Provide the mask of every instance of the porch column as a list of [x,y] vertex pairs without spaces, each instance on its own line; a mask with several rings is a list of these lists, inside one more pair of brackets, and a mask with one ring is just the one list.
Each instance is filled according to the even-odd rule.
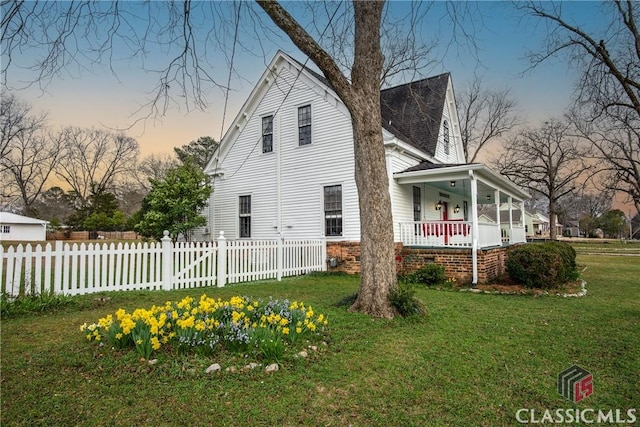
[[513,234],[513,213],[512,215],[513,210],[512,201],[512,197],[508,195],[508,199],[509,219],[509,244],[513,244],[514,243]]
[[478,257],[477,250],[478,252],[479,233],[477,200],[478,194],[477,181],[475,176],[473,170],[469,170],[469,173],[471,185],[471,199],[472,203],[471,207],[472,223],[472,272],[473,270],[472,286],[475,287],[478,283]]
[[[527,241],[527,237],[526,228],[527,227],[525,213],[525,207],[524,200],[522,200],[518,205],[521,211],[521,226],[525,228],[525,242]],[[530,232],[534,232],[535,234],[535,230],[531,229]],[[533,229],[533,224],[532,227]]]

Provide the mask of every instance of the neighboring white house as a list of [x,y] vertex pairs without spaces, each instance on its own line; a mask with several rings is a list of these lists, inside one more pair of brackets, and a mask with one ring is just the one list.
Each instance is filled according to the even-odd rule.
[[46,233],[48,221],[28,217],[7,212],[0,212],[0,241],[42,241],[46,240]]
[[[360,241],[360,225],[358,197],[354,176],[353,141],[350,113],[324,78],[282,52],[278,52],[254,88],[204,171],[212,178],[213,189],[208,214],[207,230],[213,239],[223,230],[227,238],[237,239],[314,238],[325,236],[329,244],[348,246]],[[381,91],[382,127],[393,216],[395,240],[405,246],[469,248],[475,255],[477,250],[502,245],[500,226],[478,223],[478,205],[489,204],[497,211],[503,202],[512,210],[530,196],[507,179],[482,164],[465,164],[451,76],[446,73]],[[512,222],[509,226],[510,243],[526,241],[523,224]]]

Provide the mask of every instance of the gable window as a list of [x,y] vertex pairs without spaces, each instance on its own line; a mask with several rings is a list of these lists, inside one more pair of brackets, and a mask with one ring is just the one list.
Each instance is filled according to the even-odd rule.
[[449,129],[449,125],[446,119],[443,123],[443,132],[444,152],[447,155],[451,154],[450,153],[450,142]]
[[298,116],[299,138],[299,146],[311,144],[311,105],[307,105],[298,108]]
[[324,186],[324,207],[325,229],[325,236],[342,236],[342,190],[341,185],[335,185],[333,186]]
[[3,225],[2,228],[2,232],[3,234],[7,234],[10,233],[10,226],[8,225]]
[[273,152],[273,116],[271,115],[262,118],[262,152],[264,153]]
[[244,238],[251,237],[251,195],[245,196],[239,196],[239,237]]

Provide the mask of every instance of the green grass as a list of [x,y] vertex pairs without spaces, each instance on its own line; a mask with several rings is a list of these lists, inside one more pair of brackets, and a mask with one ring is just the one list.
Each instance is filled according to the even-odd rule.
[[572,241],[572,239],[567,239],[563,241],[570,243],[579,254],[603,253],[623,255],[640,255],[640,241],[612,240],[614,239],[581,239],[578,241]]
[[[516,426],[515,412],[520,408],[547,409],[568,408],[629,409],[640,403],[640,282],[640,257],[579,255],[578,263],[587,267],[582,276],[588,283],[588,296],[580,298],[509,296],[420,289],[416,292],[429,311],[425,320],[379,320],[346,311],[335,303],[357,291],[357,278],[342,276],[316,276],[207,289],[166,292],[112,293],[109,301],[96,301],[94,296],[78,298],[78,309],[2,320],[1,425],[86,425],[223,426],[227,425],[430,426]],[[122,354],[87,343],[77,328],[84,322],[91,322],[122,307],[128,310],[179,299],[186,295],[199,296],[202,292],[225,299],[236,294],[301,300],[329,316],[331,335],[325,350],[305,360],[290,360],[274,375],[257,371],[205,375],[204,370],[210,363],[241,366],[247,362],[232,354],[209,358],[160,356],[156,366],[140,362],[133,352]],[[556,393],[556,374],[576,363],[594,374],[594,393],[576,406]]]

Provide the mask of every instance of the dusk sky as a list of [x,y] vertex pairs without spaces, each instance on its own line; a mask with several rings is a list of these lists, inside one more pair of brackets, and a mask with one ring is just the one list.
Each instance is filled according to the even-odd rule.
[[[14,92],[23,100],[29,102],[36,111],[48,111],[51,125],[70,125],[84,127],[130,128],[126,133],[139,141],[143,155],[169,153],[175,148],[206,135],[219,140],[223,132],[222,121],[224,94],[220,89],[211,89],[206,98],[209,105],[206,111],[186,108],[183,97],[170,104],[164,116],[137,121],[148,113],[148,109],[137,110],[146,103],[158,83],[157,76],[148,71],[168,57],[160,52],[145,58],[145,70],[141,69],[140,61],[127,59],[124,51],[114,64],[115,76],[107,64],[87,66],[85,70],[69,69],[40,89],[37,84]],[[460,90],[470,82],[474,74],[483,76],[488,88],[510,88],[522,115],[532,127],[552,115],[560,115],[569,103],[576,79],[575,71],[558,58],[527,72],[529,65],[525,58],[527,51],[541,48],[546,32],[542,22],[519,16],[508,2],[487,2],[469,3],[475,15],[467,20],[469,27],[473,23],[479,63],[468,50],[451,42],[451,25],[443,18],[445,3],[437,2],[430,12],[430,22],[420,29],[425,39],[439,38],[440,42],[434,54],[435,63],[424,72],[425,77],[447,71],[452,73],[455,88]],[[235,60],[237,71],[233,77],[224,128],[230,124],[253,86],[279,48],[303,62],[307,59],[294,46],[283,39],[270,41],[271,37],[264,46],[264,56],[255,41],[245,40],[245,45],[255,44],[254,55],[239,50]],[[564,2],[563,7],[572,21],[586,26],[597,25],[600,2]],[[15,66],[8,71],[7,84],[10,89],[22,87],[33,75],[16,66],[26,65],[38,51],[23,51],[22,57],[13,59]],[[228,71],[226,60],[211,58],[212,76],[225,83]],[[397,11],[407,7],[407,2],[390,2],[389,7]],[[241,39],[250,22],[241,20],[239,30]]]

